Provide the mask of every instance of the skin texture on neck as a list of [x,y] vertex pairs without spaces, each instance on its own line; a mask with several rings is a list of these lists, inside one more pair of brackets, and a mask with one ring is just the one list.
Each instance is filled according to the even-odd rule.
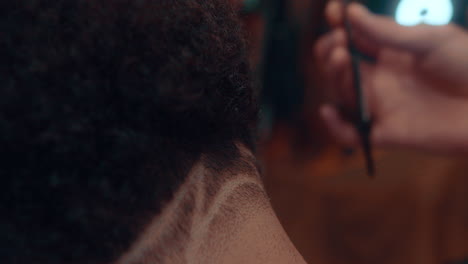
[[166,205],[162,213],[155,218],[127,253],[123,255],[117,263],[122,264],[173,263],[305,263],[287,236],[273,211],[260,178],[253,155],[246,148],[239,146],[242,157],[232,167],[220,172],[213,171],[202,159],[193,167],[186,181],[175,194],[173,199]]

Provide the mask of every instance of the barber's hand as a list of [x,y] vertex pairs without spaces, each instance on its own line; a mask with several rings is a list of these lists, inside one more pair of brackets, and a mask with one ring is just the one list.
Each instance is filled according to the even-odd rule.
[[[420,25],[413,27],[404,27],[397,24],[392,19],[372,14],[361,5],[351,4],[346,11],[352,28],[353,42],[360,52],[376,59],[375,63],[363,61],[360,66],[362,83],[373,121],[372,143],[377,146],[409,147],[437,152],[468,152],[468,33],[455,25],[439,26]],[[347,48],[348,39],[343,26],[344,7],[337,1],[332,1],[327,8],[327,19],[334,30],[319,40],[315,48],[316,56],[328,88],[333,89],[338,98],[335,105],[326,105],[321,108],[321,114],[333,134],[344,144],[354,145],[359,143],[359,137],[352,123],[345,120],[336,106],[348,112],[356,110],[354,89],[352,79],[351,58]]]

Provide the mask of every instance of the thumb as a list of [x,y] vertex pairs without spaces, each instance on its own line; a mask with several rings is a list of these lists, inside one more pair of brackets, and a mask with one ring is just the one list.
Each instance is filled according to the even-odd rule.
[[434,36],[435,31],[433,26],[421,25],[410,27],[401,26],[395,22],[392,18],[376,15],[371,13],[363,6],[356,3],[351,3],[347,10],[347,14],[353,29],[357,33],[356,36],[363,37],[379,46],[383,46],[391,48],[401,49],[417,53],[422,53],[427,51],[436,44],[438,38]]

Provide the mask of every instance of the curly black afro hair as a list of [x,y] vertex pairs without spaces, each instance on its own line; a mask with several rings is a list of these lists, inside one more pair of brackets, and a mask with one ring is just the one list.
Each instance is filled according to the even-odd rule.
[[257,109],[239,23],[230,7],[222,0],[0,0],[0,124],[1,176],[0,207],[0,257],[2,263],[105,263],[113,260],[126,250],[148,222],[171,197],[202,153],[213,153],[238,141],[253,148]]

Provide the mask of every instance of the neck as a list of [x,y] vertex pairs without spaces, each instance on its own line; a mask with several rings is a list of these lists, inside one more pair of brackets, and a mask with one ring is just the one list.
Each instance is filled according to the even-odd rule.
[[241,157],[228,169],[214,171],[202,158],[193,168],[184,184],[179,188],[171,202],[166,205],[162,213],[155,218],[140,238],[133,246],[117,263],[121,264],[142,263],[281,263],[304,263],[301,256],[295,249],[282,228],[272,209],[259,176],[254,157],[246,148],[240,147]]

